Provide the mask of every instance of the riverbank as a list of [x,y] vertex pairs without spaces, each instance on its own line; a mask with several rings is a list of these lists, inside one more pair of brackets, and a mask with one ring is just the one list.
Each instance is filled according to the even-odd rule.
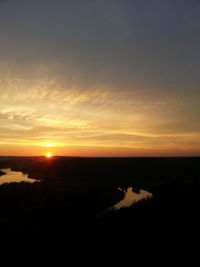
[[6,173],[0,170],[0,176],[2,176],[6,174]]

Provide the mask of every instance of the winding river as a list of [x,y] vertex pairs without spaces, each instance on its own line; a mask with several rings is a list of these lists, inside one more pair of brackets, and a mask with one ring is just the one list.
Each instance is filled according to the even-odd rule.
[[110,208],[113,209],[118,210],[124,207],[129,207],[133,204],[138,202],[142,200],[146,200],[153,197],[152,193],[149,192],[144,190],[140,189],[136,191],[135,192],[133,187],[128,187],[128,189],[127,190],[123,190],[120,188],[117,189],[124,192],[124,197],[121,201],[117,203],[112,207]]
[[[117,203],[109,209],[111,209],[118,210],[124,207],[129,207],[133,204],[138,202],[142,200],[146,200],[153,197],[152,193],[149,192],[141,189],[135,191],[133,187],[128,187],[127,190],[124,190],[120,188],[117,189],[124,192],[124,197],[121,201]],[[23,182],[32,183],[39,182],[38,180],[30,178],[28,178],[28,175],[18,171],[13,171],[9,168],[5,169],[2,169],[0,170],[6,174],[1,175],[0,178],[0,185],[7,183],[18,183]]]
[[9,168],[5,169],[1,169],[1,171],[5,173],[4,175],[0,176],[0,185],[7,183],[13,183],[11,182],[16,183],[24,182],[31,183],[38,182],[38,180],[30,178],[29,179],[27,174],[23,174],[22,172],[14,171],[13,171]]

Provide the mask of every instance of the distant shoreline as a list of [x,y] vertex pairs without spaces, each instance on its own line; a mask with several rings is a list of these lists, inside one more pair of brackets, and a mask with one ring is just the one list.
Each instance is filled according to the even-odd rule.
[[[51,158],[72,158],[83,159],[81,158],[90,159],[169,159],[194,158],[200,158],[200,155],[192,156],[188,155],[188,156],[152,156],[62,156],[56,155]],[[5,159],[8,158],[47,158],[44,156],[8,156],[1,156],[0,154],[0,159],[5,158]]]

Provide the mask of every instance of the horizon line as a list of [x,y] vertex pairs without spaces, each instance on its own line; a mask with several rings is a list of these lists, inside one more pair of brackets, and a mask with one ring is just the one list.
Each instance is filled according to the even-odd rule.
[[[180,155],[174,156],[176,155],[168,156],[157,156],[159,155],[151,156],[79,156],[61,155],[53,155],[52,158],[61,158],[65,157],[72,158],[199,158],[200,156],[200,155]],[[17,156],[19,155],[11,155],[1,156],[0,154],[0,158],[12,158],[10,157],[17,158],[46,158],[46,156],[44,155],[34,155],[30,156],[24,155]]]

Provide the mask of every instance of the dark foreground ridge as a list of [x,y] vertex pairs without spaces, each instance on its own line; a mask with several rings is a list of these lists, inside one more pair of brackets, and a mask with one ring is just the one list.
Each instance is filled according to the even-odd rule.
[[[108,249],[124,247],[126,243],[132,241],[131,249],[137,246],[139,242],[148,247],[156,238],[161,241],[169,239],[172,245],[175,240],[198,239],[200,221],[199,212],[200,158],[83,158],[57,157],[49,159],[42,157],[0,157],[0,169],[7,168],[26,173],[32,178],[40,180],[42,182],[32,184],[22,183],[13,183],[0,186],[0,229],[4,229],[1,234],[1,238],[7,240],[15,240],[27,242],[64,242],[72,248],[78,246],[85,247],[85,242],[89,240],[91,244],[100,244],[104,243],[103,247],[108,246]],[[109,207],[115,204],[123,198],[123,192],[118,190],[117,187],[126,188],[130,186],[146,190],[153,193],[153,198],[133,205],[129,208],[124,208],[118,211],[103,212]]]

